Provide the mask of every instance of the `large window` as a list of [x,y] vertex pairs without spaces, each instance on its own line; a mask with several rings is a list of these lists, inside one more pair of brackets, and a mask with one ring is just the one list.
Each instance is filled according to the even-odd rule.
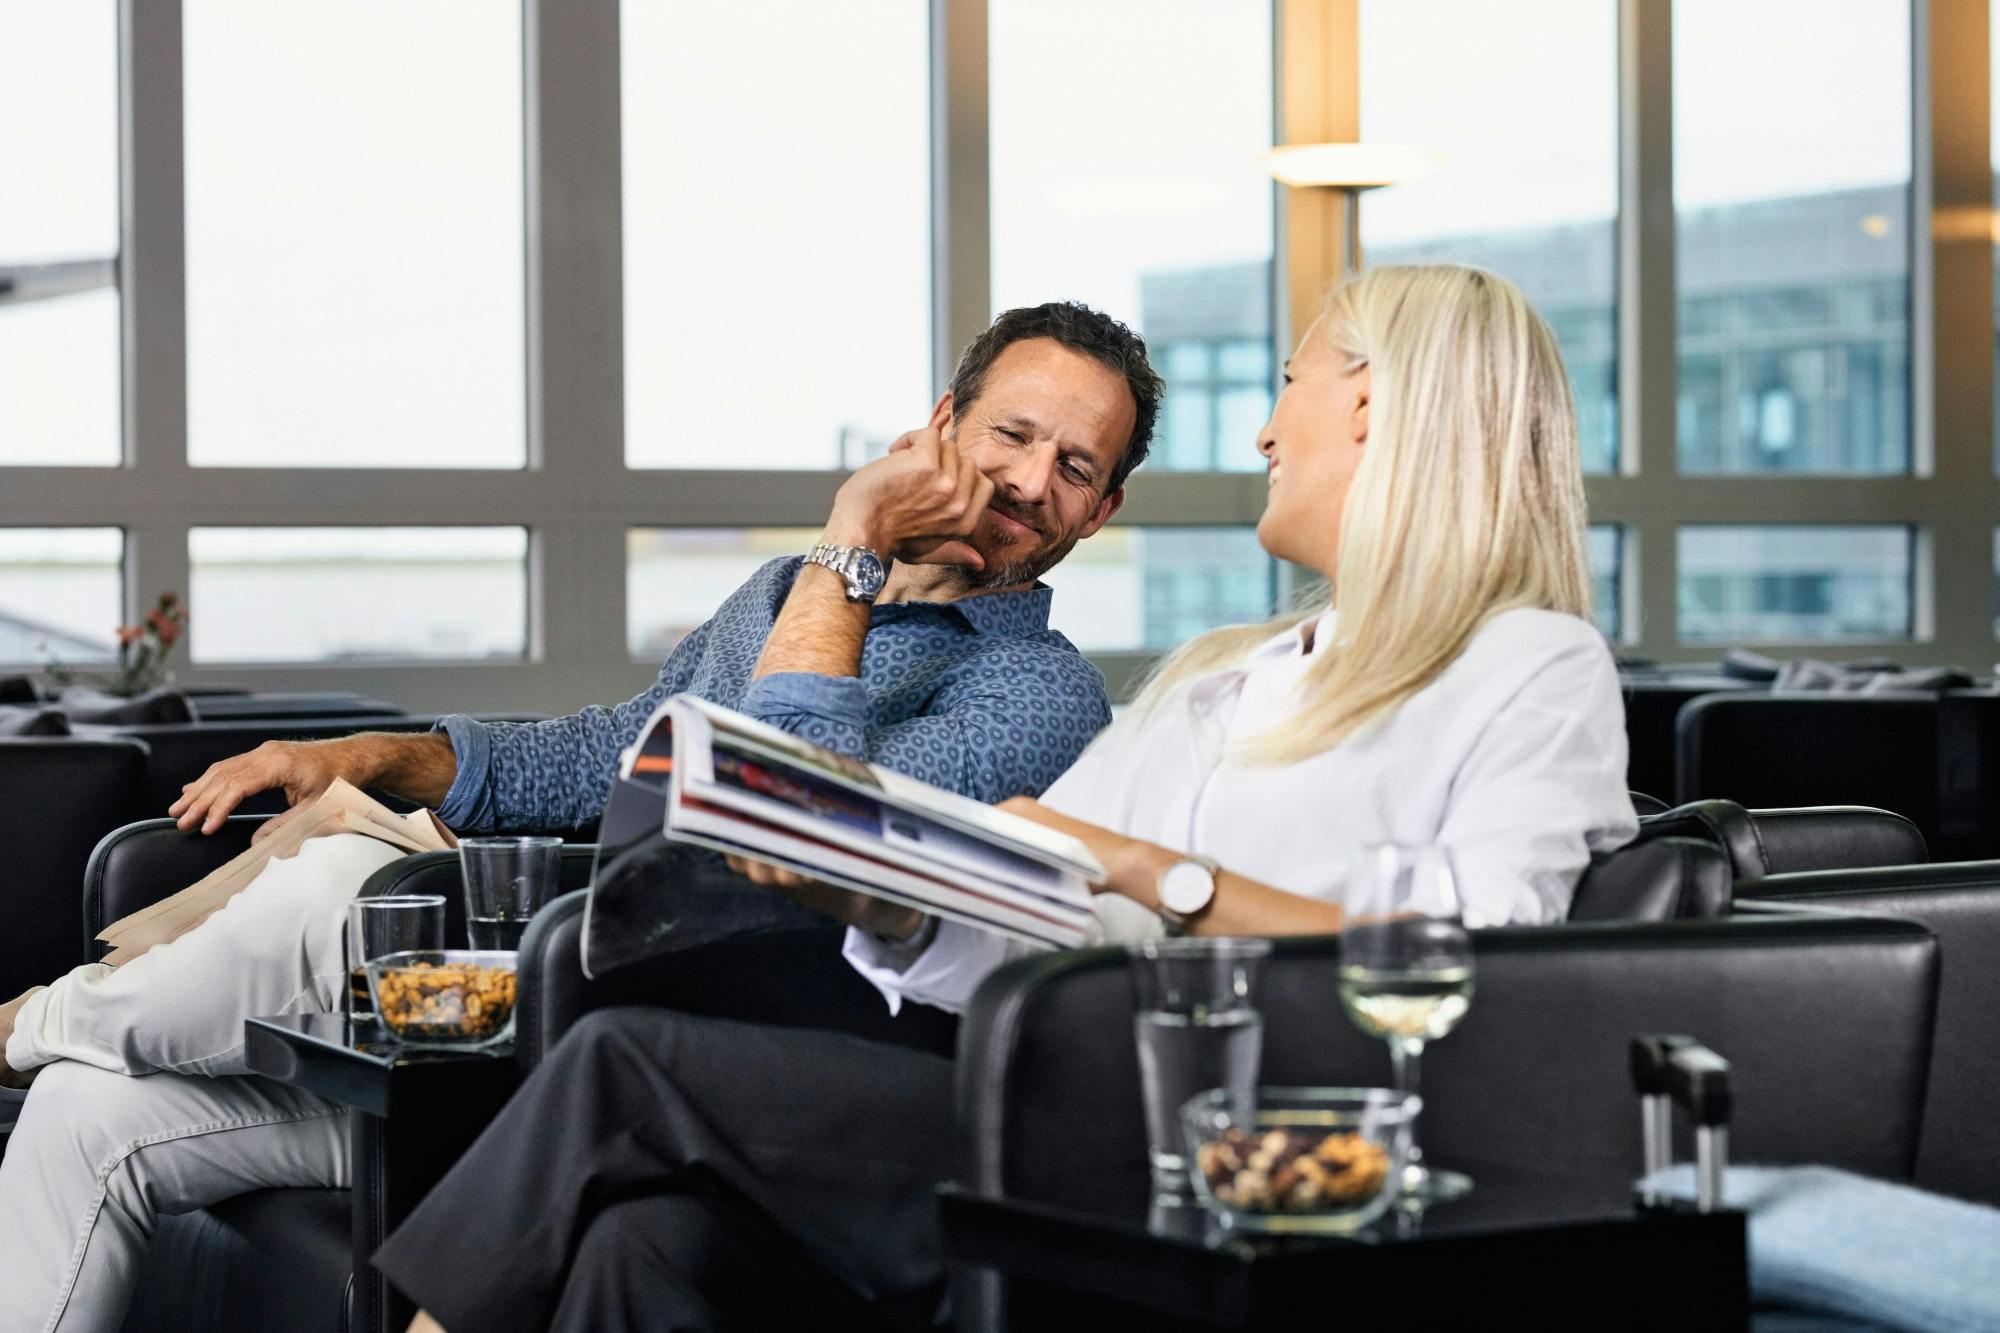
[[518,528],[285,528],[194,528],[190,534],[190,634],[194,661],[215,663],[364,661],[406,659],[519,659],[526,654],[526,532]]
[[120,309],[115,273],[119,242],[116,4],[111,0],[0,0],[0,465],[110,465],[120,459]]
[[1575,388],[1586,471],[1610,471],[1617,463],[1616,371],[1617,41],[1615,4],[1579,5],[1572,0],[1365,0],[1361,7],[1360,122],[1364,141],[1442,149],[1445,165],[1429,177],[1370,193],[1362,206],[1364,252],[1367,263],[1453,261],[1488,267],[1515,281],[1555,328]]
[[90,664],[108,661],[115,653],[115,631],[122,618],[121,566],[124,535],[116,528],[0,528],[0,663],[36,663]]
[[817,528],[726,529],[722,528],[682,528],[678,529],[632,529],[627,534],[627,649],[635,660],[661,662],[676,644],[714,614],[719,604],[770,560],[804,554],[818,538]]
[[520,467],[525,458],[521,22],[517,6],[484,0],[359,0],[307,10],[262,0],[184,0],[185,79],[188,457],[196,465],[291,467]]
[[[266,0],[0,0],[0,670],[106,654],[116,625],[166,590],[189,598],[181,680],[273,689],[353,688],[420,708],[560,710],[639,689],[661,656],[764,560],[805,550],[845,475],[927,416],[955,337],[1009,306],[1082,300],[1136,327],[1168,385],[1152,457],[1116,522],[1052,572],[1055,623],[1123,684],[1149,657],[1214,625],[1269,616],[1303,579],[1254,543],[1264,491],[1254,444],[1282,360],[1340,259],[1315,207],[1280,210],[1264,157],[1274,141],[1345,138],[1439,149],[1440,169],[1362,200],[1363,261],[1466,260],[1514,278],[1553,325],[1574,380],[1594,524],[1587,543],[1598,625],[1624,654],[1675,663],[1751,642],[1774,654],[1887,655],[1914,664],[1986,662],[2000,570],[1985,570],[2000,447],[1982,428],[2000,357],[2000,286],[1962,280],[2000,187],[1999,96],[1987,124],[1958,112],[2000,84],[2000,0],[1630,4],[1408,0],[1275,4],[1262,0],[852,0],[617,0],[583,7],[509,0],[356,0],[320,7]],[[1986,325],[1995,341],[1922,335]]]
[[1107,528],[1081,544],[1044,579],[1055,590],[1050,624],[1085,652],[1127,652],[1168,650],[1211,628],[1270,619],[1280,607],[1280,566],[1260,546],[1253,528],[1185,528],[1121,526]]
[[931,405],[927,6],[903,0],[624,0],[623,93],[626,457],[633,467],[830,469],[857,466],[927,419]]
[[1906,0],[1855,0],[1833,13],[1814,0],[1769,0],[1750,6],[1719,0],[1677,0],[1674,9],[1674,182],[1678,243],[1680,370],[1677,439],[1680,469],[1695,473],[1901,473],[1909,469],[1909,289],[1911,140],[1910,7]]
[[1608,525],[1591,525],[1587,531],[1586,550],[1592,587],[1595,622],[1602,633],[1616,645],[1624,636],[1623,605],[1624,559],[1624,534],[1621,528]]
[[1760,526],[1720,525],[1684,527],[1679,533],[1679,633],[1685,641],[1703,643],[1906,640],[1912,634],[1912,533],[1907,528],[1875,526]]
[[1258,159],[1273,142],[1270,7],[1225,0],[990,0],[992,303],[995,310],[1059,299],[1083,301],[1138,329],[1168,385],[1152,469],[1261,471],[1253,440],[1269,409],[1272,380],[1272,186]]

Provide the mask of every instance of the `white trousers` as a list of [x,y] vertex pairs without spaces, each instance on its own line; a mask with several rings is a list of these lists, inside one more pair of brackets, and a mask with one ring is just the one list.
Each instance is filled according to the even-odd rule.
[[77,1333],[118,1329],[158,1216],[192,1211],[249,1190],[278,1186],[343,1186],[350,1176],[344,1109],[307,1093],[245,1073],[243,1025],[248,1017],[336,1010],[346,988],[343,936],[347,905],[373,871],[401,857],[397,849],[359,834],[310,839],[294,857],[274,863],[198,929],[115,970],[99,965],[79,966],[24,1006],[5,1054],[15,1069],[40,1068],[0,1163],[0,1333]]

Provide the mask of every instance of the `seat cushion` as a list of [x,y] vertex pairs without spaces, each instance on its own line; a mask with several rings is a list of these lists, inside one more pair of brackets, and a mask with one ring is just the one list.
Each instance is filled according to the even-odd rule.
[[336,1189],[273,1189],[247,1194],[191,1214],[163,1218],[138,1276],[133,1302],[123,1326],[124,1333],[169,1333],[285,1330],[289,1333],[344,1333],[352,1272],[350,1192]]

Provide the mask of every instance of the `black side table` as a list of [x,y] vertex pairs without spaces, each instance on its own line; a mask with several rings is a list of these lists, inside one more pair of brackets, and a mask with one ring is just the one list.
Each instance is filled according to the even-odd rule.
[[1096,1207],[1063,1206],[983,1195],[948,1184],[939,1192],[947,1249],[962,1269],[953,1288],[961,1331],[1076,1326],[1251,1330],[1346,1326],[1390,1329],[1517,1327],[1548,1329],[1747,1330],[1749,1307],[1745,1216],[1739,1212],[1638,1211],[1626,1200],[1577,1197],[1545,1182],[1480,1179],[1468,1200],[1436,1207],[1413,1224],[1393,1213],[1358,1236],[1269,1236],[1224,1232],[1197,1207],[1149,1211],[1143,1199]]
[[359,1326],[374,1333],[401,1333],[416,1311],[372,1269],[368,1257],[460,1157],[510,1097],[520,1078],[510,1042],[473,1051],[405,1046],[372,1020],[353,1021],[337,1013],[251,1019],[246,1026],[246,1060],[252,1071],[307,1090],[354,1109],[351,1126],[354,1173],[353,1242]]

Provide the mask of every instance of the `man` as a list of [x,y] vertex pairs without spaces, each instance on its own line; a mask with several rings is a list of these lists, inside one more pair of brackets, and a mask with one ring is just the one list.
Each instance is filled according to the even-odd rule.
[[[988,801],[1047,786],[1109,718],[1100,677],[1046,622],[1050,593],[1035,580],[1120,508],[1125,477],[1145,458],[1161,389],[1140,341],[1119,323],[1073,304],[1009,311],[969,347],[927,424],[844,482],[813,552],[765,566],[672,654],[651,690],[622,705],[537,724],[482,724],[456,716],[428,736],[369,735],[312,744],[271,743],[210,768],[171,807],[183,827],[213,832],[245,796],[277,787],[297,806],[340,777],[429,804],[458,829],[574,827],[600,814],[619,751],[669,693],[690,691],[816,741]],[[394,853],[363,838],[320,839],[268,872],[202,928],[115,971],[87,967],[0,1010],[1,1080],[37,1076],[0,1174],[0,1328],[116,1328],[153,1219],[264,1186],[344,1184],[349,1170],[342,1113],[315,1097],[240,1075],[243,1018],[334,1006],[344,983],[339,921],[361,878]]]

